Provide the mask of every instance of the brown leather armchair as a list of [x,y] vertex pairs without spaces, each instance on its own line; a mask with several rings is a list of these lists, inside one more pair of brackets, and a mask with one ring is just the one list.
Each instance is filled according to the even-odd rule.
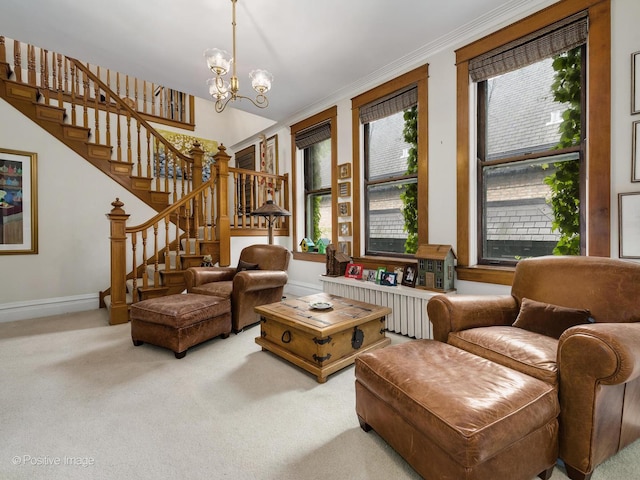
[[[616,259],[593,257],[539,257],[520,261],[517,266],[510,295],[439,295],[431,299],[426,309],[433,325],[434,338],[540,379],[557,386],[560,400],[559,433],[559,457],[564,461],[568,476],[574,480],[589,479],[595,467],[640,437],[640,264]],[[566,329],[572,322],[558,328],[561,317],[556,314],[554,306],[567,307],[578,312],[587,310],[585,319]]]
[[287,271],[290,259],[290,252],[284,247],[277,245],[267,245],[262,244],[246,247],[241,252],[238,267],[191,267],[185,271],[185,279],[188,293],[211,295],[226,298],[231,298],[232,327],[235,333],[243,330],[246,326],[256,324],[259,320],[254,310],[255,306],[276,302],[281,300],[284,287],[288,279]]

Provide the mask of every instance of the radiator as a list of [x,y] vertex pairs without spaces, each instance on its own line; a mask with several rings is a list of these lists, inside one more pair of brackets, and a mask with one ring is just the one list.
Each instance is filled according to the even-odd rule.
[[342,277],[331,277],[321,276],[324,292],[356,300],[391,308],[392,312],[386,319],[386,327],[390,331],[421,339],[433,339],[431,324],[427,315],[426,306],[429,299],[438,293],[430,291],[401,286],[383,286],[370,282]]

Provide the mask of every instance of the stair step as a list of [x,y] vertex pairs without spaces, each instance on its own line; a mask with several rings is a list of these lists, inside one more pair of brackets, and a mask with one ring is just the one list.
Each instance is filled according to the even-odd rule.
[[100,160],[106,160],[110,161],[112,153],[112,147],[108,145],[105,145],[93,143],[87,143],[88,148],[87,152],[90,157]]
[[37,88],[32,86],[20,83],[15,82],[10,80],[6,80],[6,93],[7,97],[13,98],[19,100],[37,102],[40,96]]
[[65,109],[60,107],[39,103],[36,106],[36,118],[42,120],[55,122],[59,123],[63,123],[66,115]]
[[[109,154],[110,169],[111,173],[121,175],[130,176],[133,168],[133,163],[114,160],[110,160],[110,152]],[[91,145],[97,146],[95,143]]]
[[63,135],[65,139],[71,140],[75,140],[86,141],[89,137],[90,133],[90,129],[86,127],[78,126],[69,124],[65,124],[63,127]]

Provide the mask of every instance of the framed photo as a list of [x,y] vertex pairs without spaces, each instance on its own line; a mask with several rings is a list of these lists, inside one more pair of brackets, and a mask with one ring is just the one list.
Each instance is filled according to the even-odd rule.
[[349,278],[362,279],[363,275],[363,272],[364,268],[362,264],[349,263],[346,268],[345,275],[345,277]]
[[640,113],[640,51],[631,54],[631,114],[636,114]]
[[367,273],[366,280],[370,282],[376,282],[376,278],[377,270],[371,269],[367,271]]
[[640,182],[640,121],[636,121],[631,125],[633,126],[632,135],[632,171],[631,182]]
[[349,256],[351,256],[351,242],[349,241],[341,241],[343,242],[338,242],[338,251]]
[[382,273],[386,272],[386,268],[384,267],[378,267],[376,271],[376,283],[380,283]]
[[350,237],[352,234],[351,222],[343,222],[339,223],[339,235],[342,236],[346,237]]
[[416,280],[417,274],[417,269],[416,265],[405,265],[403,272],[402,280],[401,284],[405,286],[411,287],[415,287]]
[[339,189],[338,196],[341,197],[350,197],[351,195],[351,182],[342,182],[344,183],[339,183]]
[[338,215],[341,217],[347,217],[351,216],[351,211],[350,202],[342,202],[338,203]]
[[380,285],[389,286],[396,286],[397,284],[397,279],[396,281],[397,276],[396,273],[386,271],[381,273],[380,281]]
[[640,192],[634,193],[619,193],[618,198],[619,228],[619,258],[640,259]]
[[5,149],[0,149],[0,254],[38,254],[37,219],[37,153]]
[[338,166],[338,174],[339,179],[347,179],[351,178],[351,165],[350,163],[346,163]]

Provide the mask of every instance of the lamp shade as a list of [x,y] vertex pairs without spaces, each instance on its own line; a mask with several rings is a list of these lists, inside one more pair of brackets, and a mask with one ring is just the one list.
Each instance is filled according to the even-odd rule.
[[273,203],[273,200],[267,200],[262,206],[255,210],[250,213],[253,216],[276,217],[289,216],[292,214],[290,212]]

